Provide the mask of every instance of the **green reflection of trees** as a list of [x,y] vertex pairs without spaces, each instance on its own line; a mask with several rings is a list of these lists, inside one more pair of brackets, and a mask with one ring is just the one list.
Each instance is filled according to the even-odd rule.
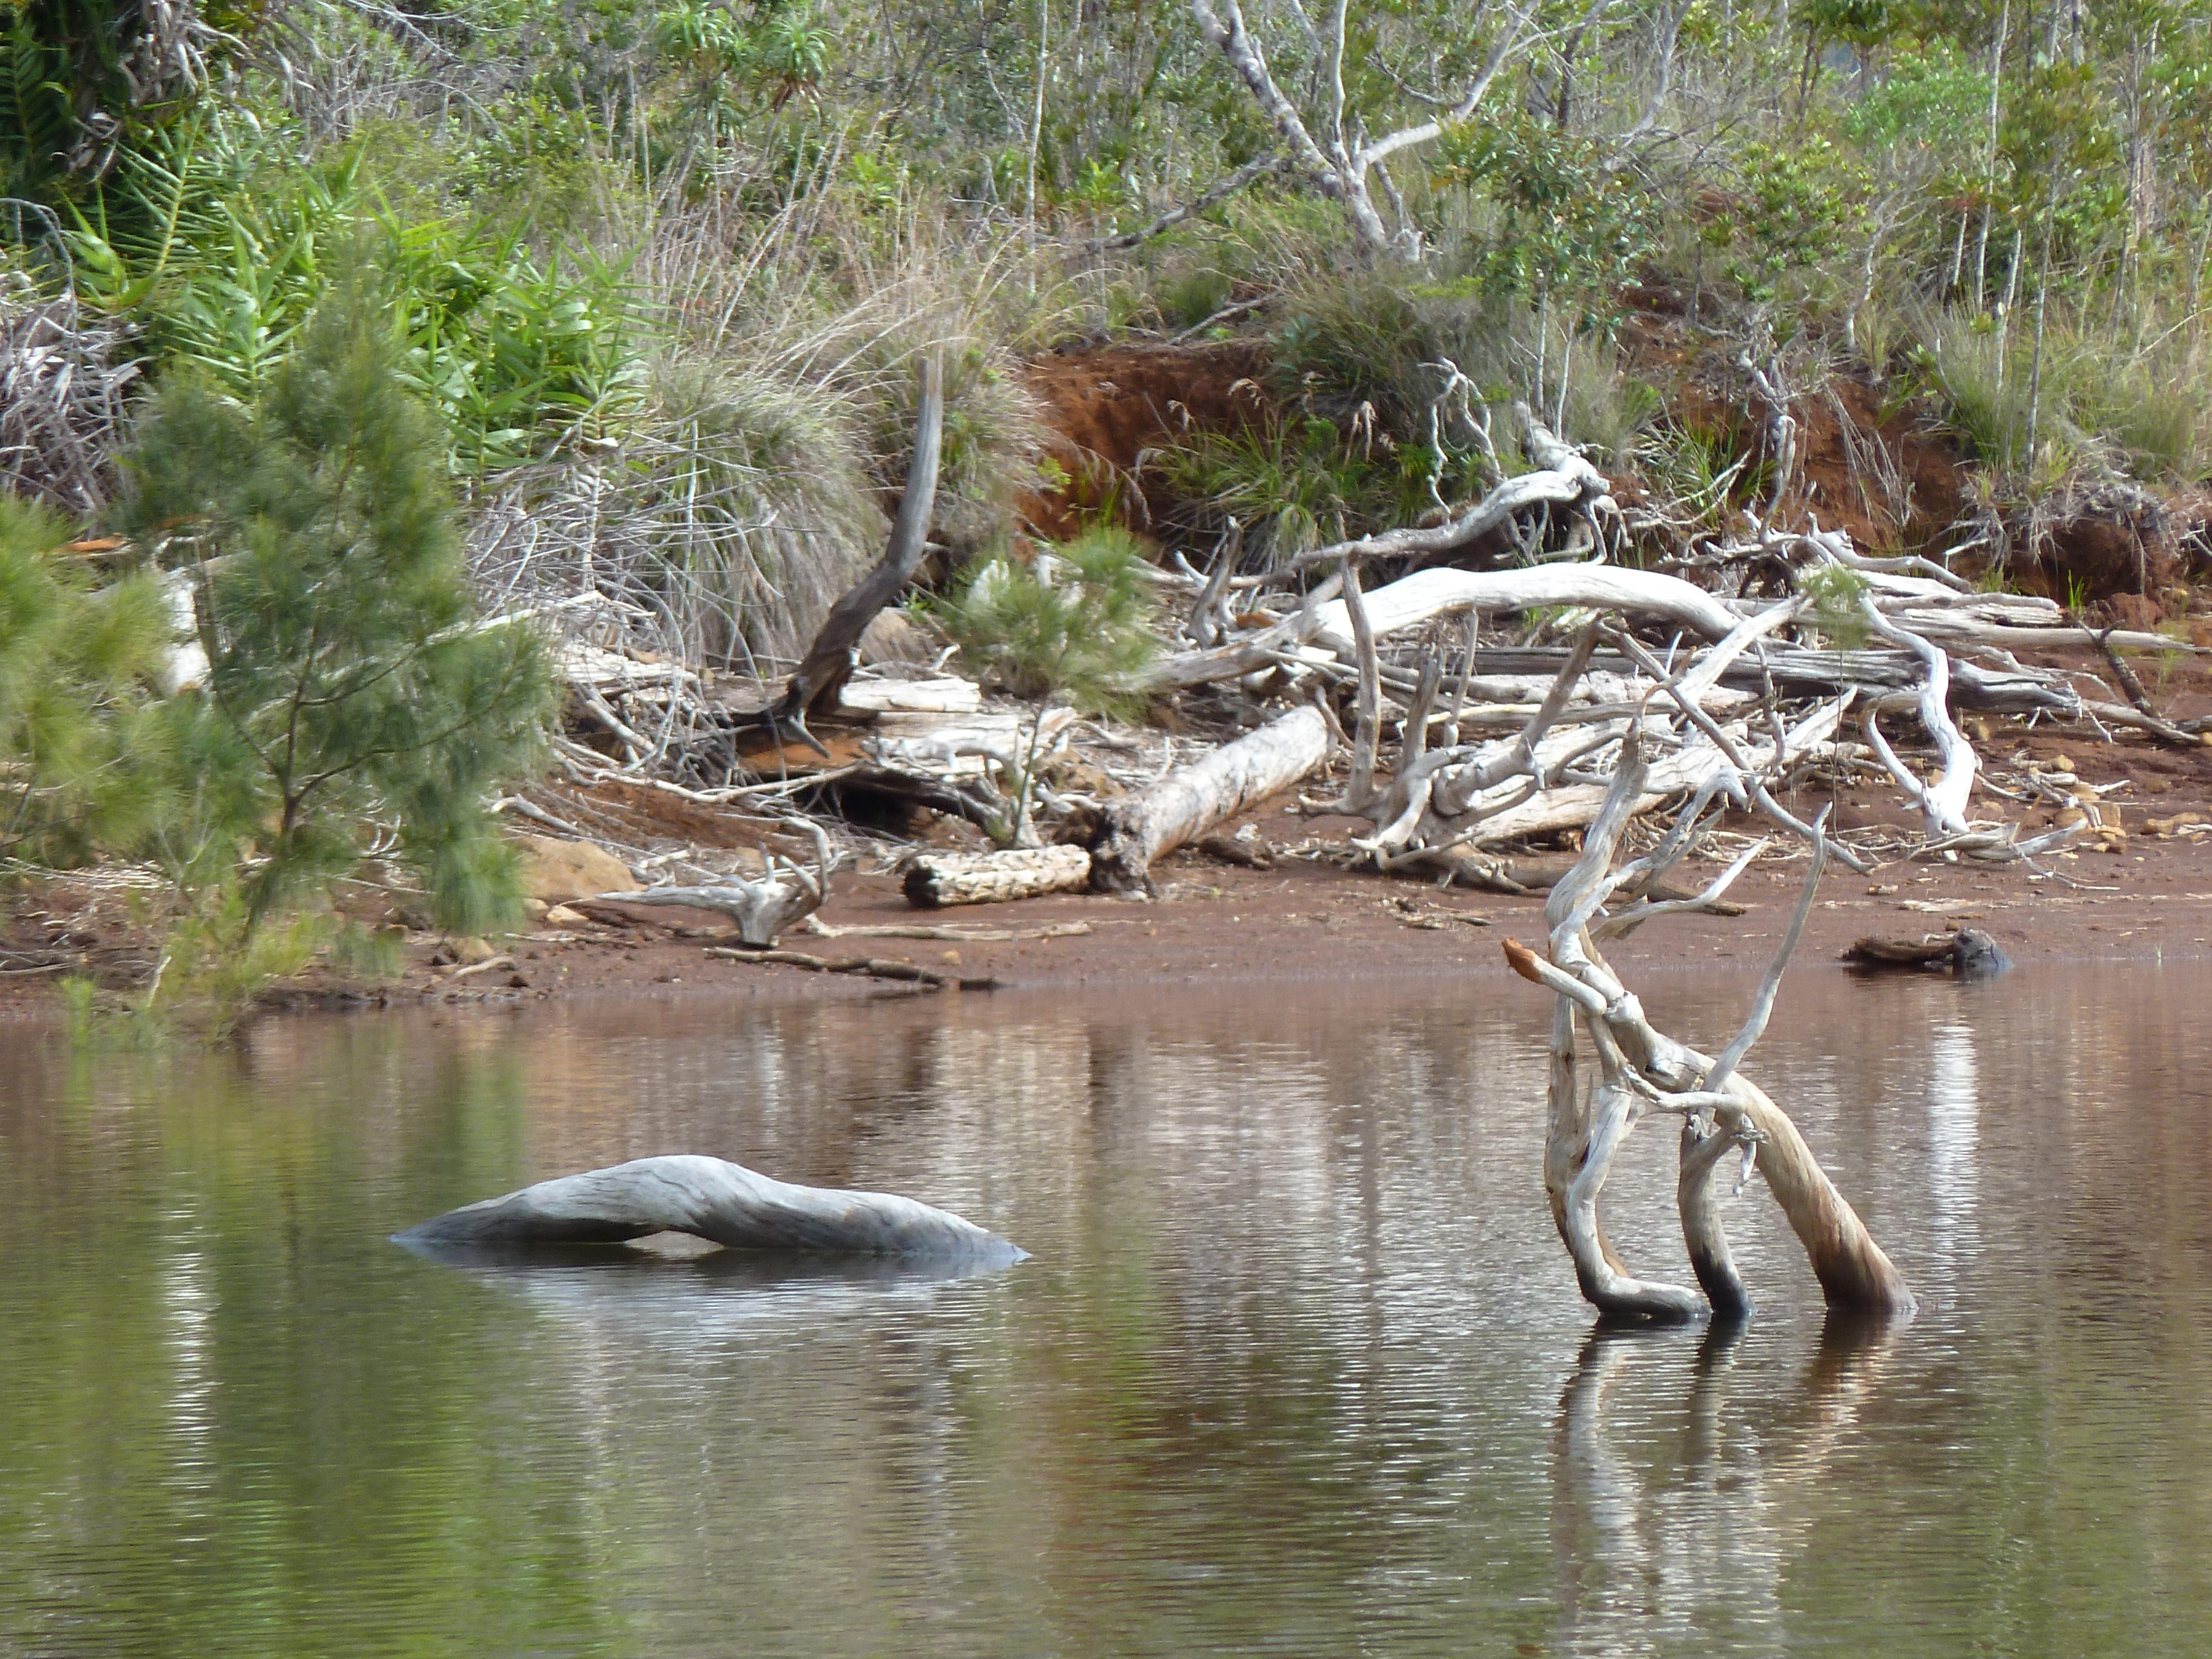
[[[4,1057],[31,1085],[0,1118],[0,1209],[10,1217],[0,1316],[0,1650],[168,1654],[605,1652],[613,1640],[601,1548],[578,1512],[556,1409],[517,1402],[511,1376],[544,1338],[514,1310],[388,1246],[383,1235],[453,1187],[482,1193],[511,1184],[520,1162],[523,1102],[507,1049],[439,1043],[426,1077],[407,1054],[421,1029],[360,1021],[331,1027],[293,1026],[242,1055],[104,1055],[59,1073],[18,1041]],[[68,1110],[33,1116],[42,1092],[67,1098]],[[323,1091],[350,1085],[352,1100],[336,1109]]]

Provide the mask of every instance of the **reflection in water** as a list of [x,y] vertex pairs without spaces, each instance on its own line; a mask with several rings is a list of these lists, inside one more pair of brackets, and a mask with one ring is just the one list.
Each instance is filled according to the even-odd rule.
[[771,1324],[793,1325],[903,1310],[926,1310],[935,1287],[1004,1271],[1006,1266],[857,1256],[823,1257],[726,1249],[671,1260],[619,1246],[511,1249],[413,1243],[410,1252],[519,1295],[536,1310],[562,1321],[575,1334],[688,1346],[744,1338]]
[[[1787,1654],[1793,1659],[2212,1651],[2212,1486],[2198,1474],[2212,1418],[2212,1158],[2198,1081],[2212,1066],[2205,974],[2016,975],[1995,996],[1947,983],[1792,980],[1759,1067],[1925,1300],[1913,1325],[1874,1334],[1826,1329],[1801,1249],[1755,1185],[1729,1212],[1735,1251],[1762,1311],[1736,1332],[1592,1334],[1539,1180],[1547,1009],[1515,982],[802,1007],[761,1000],[267,1024],[241,1055],[73,1057],[20,1030],[0,1042],[0,1652],[59,1659],[450,1653],[673,1659],[853,1652],[986,1659],[1210,1655]],[[811,1183],[909,1192],[1019,1237],[1036,1255],[1001,1273],[939,1279],[893,1263],[800,1263],[727,1253],[676,1262],[615,1249],[550,1262],[424,1261],[386,1242],[396,1226],[546,1176],[676,1150],[726,1157]],[[1657,1272],[1681,1272],[1669,1138],[1641,1137],[1607,1184],[1620,1247]],[[1643,988],[1662,1026],[1733,1030],[1745,988],[1686,975]]]
[[[1856,1424],[1904,1322],[1829,1319],[1792,1389],[1764,1403],[1782,1408],[1781,1420],[1763,1431],[1732,1411],[1730,1375],[1747,1327],[1717,1322],[1695,1336],[1678,1330],[1598,1326],[1589,1335],[1560,1395],[1553,1455],[1553,1543],[1560,1572],[1559,1650],[1597,1658],[1681,1650],[1704,1638],[1747,1643],[1761,1650],[1784,1650],[1789,1627],[1784,1581],[1808,1526],[1809,1498]],[[1680,1395],[1680,1407],[1656,1407],[1658,1417],[1680,1416],[1679,1433],[1650,1433],[1656,1407],[1648,1400],[1636,1407],[1632,1431],[1645,1431],[1638,1456],[1624,1453],[1607,1419],[1633,1379]],[[1693,1350],[1686,1377],[1675,1382],[1680,1354]]]
[[1936,1027],[1930,1044],[1928,1097],[1930,1158],[1929,1180],[1935,1208],[1936,1244],[1948,1258],[1970,1243],[1978,1181],[1978,1076],[1972,1029],[1967,1025],[1951,1024]]

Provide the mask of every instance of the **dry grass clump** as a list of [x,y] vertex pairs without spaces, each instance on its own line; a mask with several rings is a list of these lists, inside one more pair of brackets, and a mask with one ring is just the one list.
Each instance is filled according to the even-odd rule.
[[0,271],[0,489],[37,500],[73,518],[90,518],[106,506],[113,488],[112,459],[121,442],[126,392],[138,376],[124,325],[81,308],[73,292],[41,299],[27,279]]

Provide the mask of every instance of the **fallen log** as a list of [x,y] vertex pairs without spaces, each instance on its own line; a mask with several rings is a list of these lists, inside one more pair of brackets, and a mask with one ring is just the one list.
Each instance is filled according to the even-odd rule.
[[929,854],[915,856],[908,864],[902,888],[906,898],[919,908],[932,908],[1012,901],[1085,887],[1091,878],[1092,859],[1089,850],[1079,846],[1054,846],[976,854]]
[[1100,891],[1123,892],[1148,890],[1150,866],[1158,859],[1247,808],[1299,782],[1326,759],[1330,744],[1327,725],[1318,710],[1303,707],[1213,751],[1198,763],[1177,769],[1139,795],[1112,804],[1091,848],[1091,885]]
[[1905,970],[1952,972],[1964,981],[1996,977],[2013,965],[1993,939],[1980,930],[1967,928],[1949,935],[1929,935],[1911,941],[1868,937],[1855,941],[1840,957],[1844,964],[1860,971]]
[[894,1194],[791,1185],[718,1158],[691,1154],[649,1158],[546,1182],[458,1208],[393,1236],[393,1242],[419,1250],[447,1246],[511,1246],[621,1243],[660,1232],[685,1232],[729,1248],[1007,1262],[1023,1260],[1027,1252],[957,1214]]
[[807,931],[824,938],[898,938],[963,943],[1030,941],[1086,936],[1092,931],[1087,921],[1048,924],[1033,928],[970,927],[917,924],[834,925],[823,922],[817,915],[806,918]]
[[[1742,619],[1713,596],[1680,578],[1600,563],[1573,562],[1482,572],[1440,568],[1420,571],[1363,595],[1369,623],[1377,639],[1421,623],[1439,614],[1474,608],[1490,613],[1566,605],[1660,617],[1716,641],[1728,635]],[[1349,661],[1353,653],[1350,615],[1343,600],[1319,606],[1313,636]]]

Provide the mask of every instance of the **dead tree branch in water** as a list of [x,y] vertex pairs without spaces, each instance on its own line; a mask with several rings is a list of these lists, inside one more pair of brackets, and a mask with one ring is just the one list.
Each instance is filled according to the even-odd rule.
[[[1592,927],[1610,896],[1641,872],[1637,863],[1613,869],[1619,838],[1645,787],[1646,766],[1634,731],[1574,871],[1552,890],[1545,909],[1550,933],[1544,956],[1508,939],[1504,953],[1516,973],[1555,992],[1545,1173],[1547,1194],[1586,1299],[1607,1315],[1676,1322],[1699,1312],[1698,1298],[1686,1289],[1636,1279],[1605,1237],[1596,1207],[1614,1155],[1643,1115],[1655,1109],[1684,1115],[1677,1201],[1693,1268],[1716,1315],[1740,1317],[1750,1307],[1711,1196],[1711,1175],[1729,1150],[1740,1150],[1747,1177],[1754,1162],[1807,1253],[1832,1310],[1886,1315],[1911,1312],[1915,1303],[1906,1283],[1830,1181],[1788,1115],[1735,1069],[1760,1034],[1811,902],[1826,847],[1816,824],[1814,863],[1797,912],[1739,1035],[1718,1059],[1710,1059],[1657,1030],[1597,949]],[[1580,1085],[1577,1029],[1595,1054],[1599,1077],[1586,1099]]]

